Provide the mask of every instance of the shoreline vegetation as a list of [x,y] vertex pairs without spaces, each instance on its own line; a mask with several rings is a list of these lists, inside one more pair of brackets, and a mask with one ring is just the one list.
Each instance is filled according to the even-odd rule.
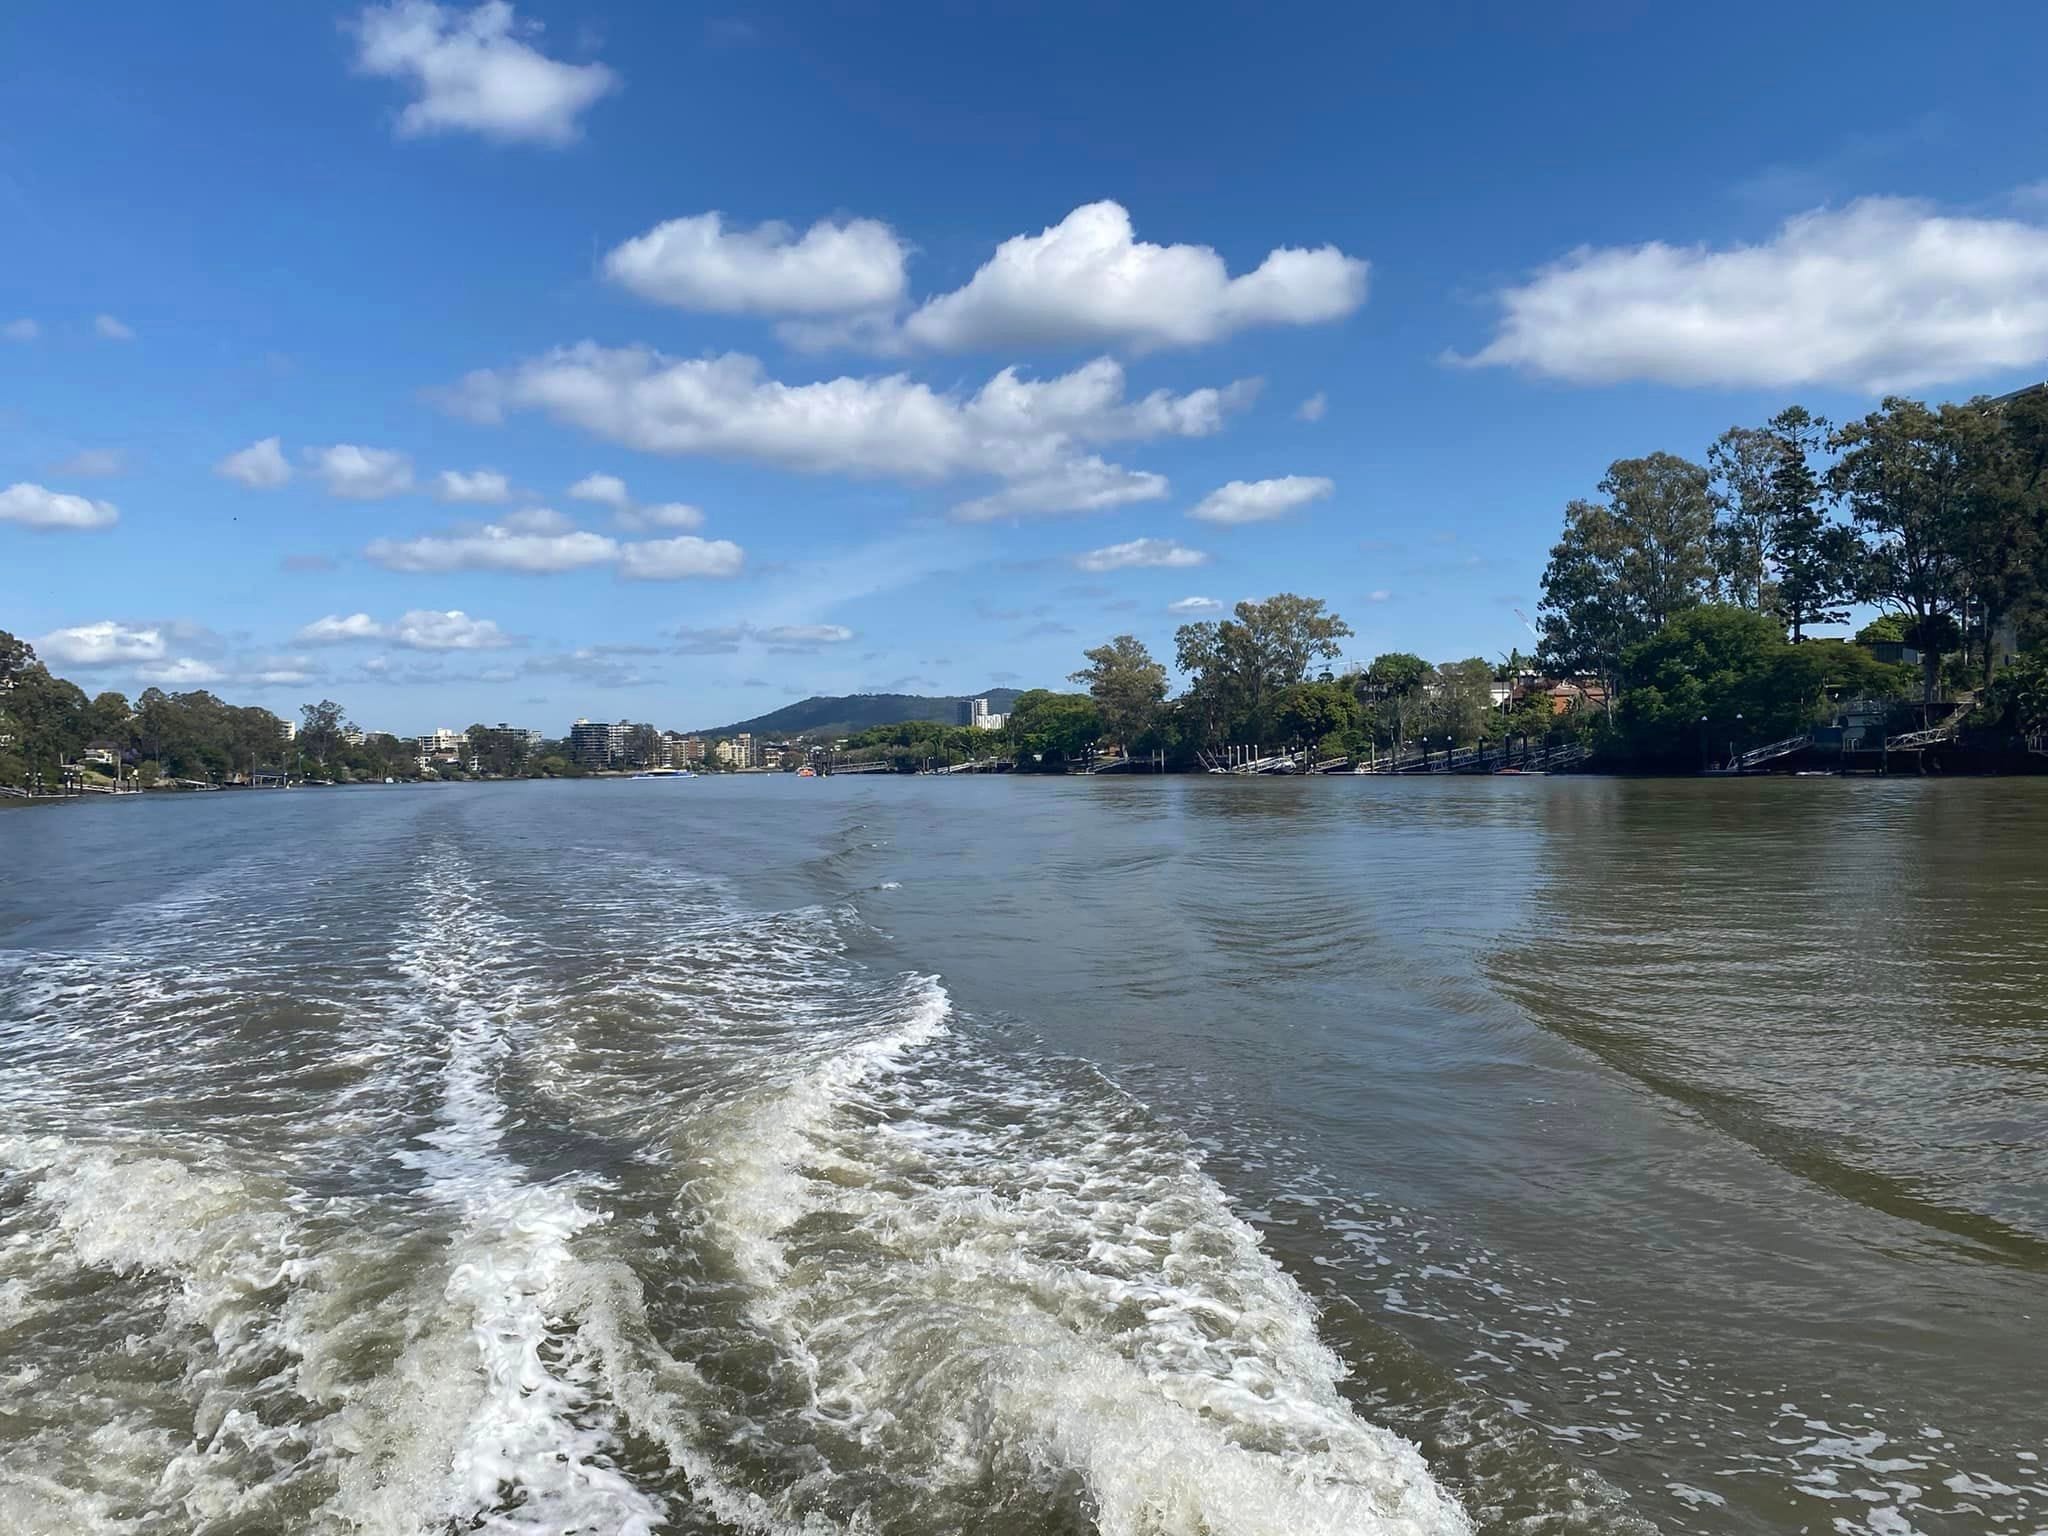
[[[771,766],[790,772],[1102,772],[1516,771],[1567,764],[1579,770],[1643,775],[1767,771],[2048,772],[2048,385],[2007,396],[1932,407],[1898,397],[1839,427],[1792,405],[1760,427],[1731,427],[1698,463],[1664,452],[1614,461],[1590,498],[1572,500],[1544,573],[1534,652],[1433,663],[1403,651],[1346,663],[1350,626],[1321,599],[1284,592],[1176,631],[1173,660],[1186,685],[1172,696],[1168,668],[1128,633],[1086,651],[1067,691],[1026,690],[997,726],[906,720],[827,740],[799,737],[770,745]],[[267,709],[230,705],[206,691],[92,695],[47,670],[28,643],[0,630],[0,789],[18,795],[453,779],[578,778],[670,766],[673,734],[632,726],[624,759],[597,770],[576,763],[566,742],[478,724],[436,758],[412,740],[358,730],[332,700],[306,705],[291,724]],[[1845,625],[1857,607],[1878,613],[1850,638],[1814,636],[1812,628]],[[714,739],[688,767],[722,772]]]

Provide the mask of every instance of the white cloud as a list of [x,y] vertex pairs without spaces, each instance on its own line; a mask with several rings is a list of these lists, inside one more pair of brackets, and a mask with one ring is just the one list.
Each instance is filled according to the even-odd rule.
[[280,438],[273,436],[258,441],[222,459],[215,467],[215,473],[256,489],[272,489],[283,486],[291,479],[292,471],[282,451]]
[[[1175,395],[1163,390],[1127,400],[1124,371],[1114,360],[1102,357],[1055,378],[1036,380],[1005,368],[969,398],[939,392],[902,374],[838,378],[793,386],[767,377],[759,360],[740,354],[678,361],[644,348],[608,349],[586,341],[505,370],[473,372],[449,397],[450,407],[481,421],[499,421],[508,409],[538,409],[609,440],[651,453],[716,455],[756,460],[794,471],[932,481],[975,475],[1034,485],[1010,506],[962,515],[999,516],[1011,511],[1067,511],[1100,504],[1104,487],[1123,486],[1124,500],[1149,498],[1154,483],[1088,457],[1082,446],[1114,441],[1209,435],[1258,394],[1257,379]],[[1054,494],[1062,482],[1077,492],[1072,498]]]
[[617,476],[601,473],[592,473],[570,487],[568,493],[572,498],[600,503],[621,510],[632,503],[625,482]]
[[1190,596],[1170,602],[1167,606],[1167,612],[1177,616],[1192,616],[1212,613],[1220,611],[1224,605],[1218,600],[1204,596]]
[[119,520],[118,509],[111,503],[50,490],[38,484],[19,482],[0,492],[0,522],[11,522],[38,529],[88,530],[110,526]]
[[617,75],[602,63],[572,64],[549,58],[526,41],[540,34],[539,23],[520,23],[507,0],[488,0],[469,12],[423,0],[396,0],[390,4],[366,8],[353,24],[358,44],[357,67],[366,74],[408,82],[418,94],[398,118],[402,137],[468,129],[494,139],[560,145],[576,139],[580,114],[620,84]]
[[90,478],[102,478],[118,476],[126,472],[127,465],[124,453],[117,449],[87,449],[79,452],[55,467],[58,473]]
[[413,650],[432,651],[495,649],[513,644],[494,621],[469,616],[461,610],[409,610],[392,623],[379,622],[366,612],[326,616],[303,627],[295,637],[304,644],[389,643]]
[[515,533],[530,534],[564,534],[574,530],[575,524],[569,517],[551,508],[537,507],[522,510],[509,514],[501,519],[502,526]]
[[957,519],[967,522],[985,522],[1018,515],[1099,511],[1164,498],[1170,488],[1164,475],[1130,470],[1092,455],[1062,464],[1046,475],[1016,481],[997,492],[956,505],[952,510]]
[[11,321],[0,327],[0,337],[13,342],[29,342],[37,339],[40,334],[40,326],[33,318],[22,317]]
[[364,550],[370,561],[389,570],[413,573],[443,573],[457,571],[499,571],[535,574],[559,572],[612,562],[618,558],[619,544],[609,537],[585,531],[554,533],[525,533],[509,526],[487,524],[478,529],[399,540],[377,539]]
[[1075,564],[1085,571],[1099,573],[1131,568],[1157,568],[1176,569],[1193,567],[1206,563],[1209,557],[1206,553],[1186,547],[1171,539],[1141,538],[1136,540],[1096,549],[1075,557]]
[[512,643],[493,620],[470,617],[461,610],[412,610],[403,614],[391,627],[389,636],[393,643],[411,649],[427,651],[477,650],[502,648]]
[[1312,423],[1321,421],[1327,412],[1327,398],[1325,393],[1317,392],[1304,400],[1297,408],[1295,415],[1302,421]]
[[1894,198],[1869,198],[1791,217],[1763,244],[1716,249],[1653,242],[1633,247],[1581,248],[1496,296],[1504,312],[1495,338],[1466,364],[1511,366],[1580,383],[1648,380],[1676,385],[1751,388],[1834,386],[1878,393],[1975,378],[2048,360],[2048,226],[2016,220],[1940,216],[1926,203]]
[[665,503],[651,506],[622,508],[617,515],[619,525],[633,531],[662,530],[696,530],[704,524],[704,515],[700,508],[684,503]]
[[1209,494],[1187,513],[1191,518],[1217,524],[1234,525],[1276,520],[1310,503],[1330,496],[1334,489],[1333,481],[1324,477],[1286,476],[1252,482],[1232,481]]
[[872,219],[820,220],[799,238],[788,224],[767,221],[751,230],[726,230],[721,214],[714,212],[669,220],[611,250],[605,261],[606,275],[642,297],[689,311],[814,315],[889,308],[897,303],[904,289],[906,248],[888,225]]
[[414,480],[410,459],[400,452],[351,444],[337,444],[322,448],[308,448],[303,455],[314,474],[321,479],[330,495],[346,499],[369,500],[388,498],[409,490]]
[[111,314],[102,313],[95,317],[94,326],[96,335],[103,339],[118,341],[129,341],[135,339],[135,331]]
[[386,627],[363,611],[348,615],[327,615],[302,627],[295,637],[300,643],[329,644],[363,641],[382,640],[387,634]]
[[92,668],[158,660],[166,656],[168,647],[163,630],[158,626],[132,627],[109,619],[55,631],[32,642],[41,660],[56,665]]
[[904,332],[917,343],[943,349],[979,349],[1038,344],[1124,344],[1153,347],[1201,344],[1257,324],[1320,324],[1356,311],[1366,298],[1368,266],[1328,245],[1314,250],[1285,248],[1273,250],[1255,271],[1231,279],[1222,256],[1207,246],[1159,246],[1135,240],[1128,211],[1106,200],[1077,208],[1056,226],[1006,240],[963,288],[927,301],[905,320]]
[[155,685],[174,687],[196,688],[222,681],[226,674],[217,666],[195,658],[183,657],[138,666],[133,673],[137,679]]
[[1368,600],[1375,603],[1384,602],[1391,598],[1391,593],[1386,589],[1375,589],[1368,594]]
[[619,549],[619,575],[631,580],[674,580],[700,577],[721,578],[737,575],[745,563],[742,548],[728,540],[707,540],[686,534],[671,538],[624,543]]
[[502,473],[487,468],[470,472],[443,470],[436,476],[436,495],[441,501],[450,503],[489,504],[501,503],[509,499],[511,490],[508,478]]

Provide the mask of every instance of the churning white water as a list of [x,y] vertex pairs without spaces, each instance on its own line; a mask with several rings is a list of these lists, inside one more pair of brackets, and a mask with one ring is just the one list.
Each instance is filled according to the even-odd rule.
[[870,973],[849,955],[850,912],[820,908],[754,914],[703,882],[686,908],[598,894],[565,919],[535,893],[439,839],[384,859],[368,888],[334,884],[280,864],[173,893],[93,947],[13,953],[0,981],[0,1514],[3,1532],[506,1532],[624,1536],[658,1532],[1100,1532],[1107,1536],[1460,1536],[1468,1521],[1410,1444],[1358,1416],[1309,1302],[1179,1142],[1089,1068],[1015,1052],[959,1017],[939,977]]

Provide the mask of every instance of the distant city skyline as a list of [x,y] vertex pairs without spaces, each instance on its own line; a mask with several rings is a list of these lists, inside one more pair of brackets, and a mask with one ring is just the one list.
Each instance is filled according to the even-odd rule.
[[2037,6],[1991,5],[1960,27],[1739,5],[1713,12],[1212,13],[1197,27],[1134,11],[702,13],[402,0],[388,5],[133,9],[116,28],[89,7],[19,7],[0,19],[0,60],[14,122],[0,187],[11,230],[0,301],[0,622],[87,689],[202,688],[283,714],[330,696],[363,724],[416,736],[455,721],[742,720],[808,696],[1061,685],[1087,645],[1128,630],[1170,662],[1175,627],[1282,589],[1322,596],[1356,628],[1348,655],[1496,656],[1520,645],[1562,510],[1618,456],[1661,449],[1701,459],[1714,436],[1796,400],[1839,420],[1898,390],[1945,399],[2008,391],[2048,375],[2048,190],[2034,121],[2047,23]]

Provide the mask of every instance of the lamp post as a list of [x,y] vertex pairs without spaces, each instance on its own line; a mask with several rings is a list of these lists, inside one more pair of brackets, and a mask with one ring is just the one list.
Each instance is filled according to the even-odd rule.
[[1699,718],[1699,735],[1701,766],[1702,774],[1708,772],[1709,762],[1707,736],[1708,717],[1703,713]]
[[1738,773],[1742,772],[1739,760],[1739,744],[1744,740],[1743,715],[1738,711],[1734,717],[1735,727],[1735,739],[1730,742],[1730,766]]

